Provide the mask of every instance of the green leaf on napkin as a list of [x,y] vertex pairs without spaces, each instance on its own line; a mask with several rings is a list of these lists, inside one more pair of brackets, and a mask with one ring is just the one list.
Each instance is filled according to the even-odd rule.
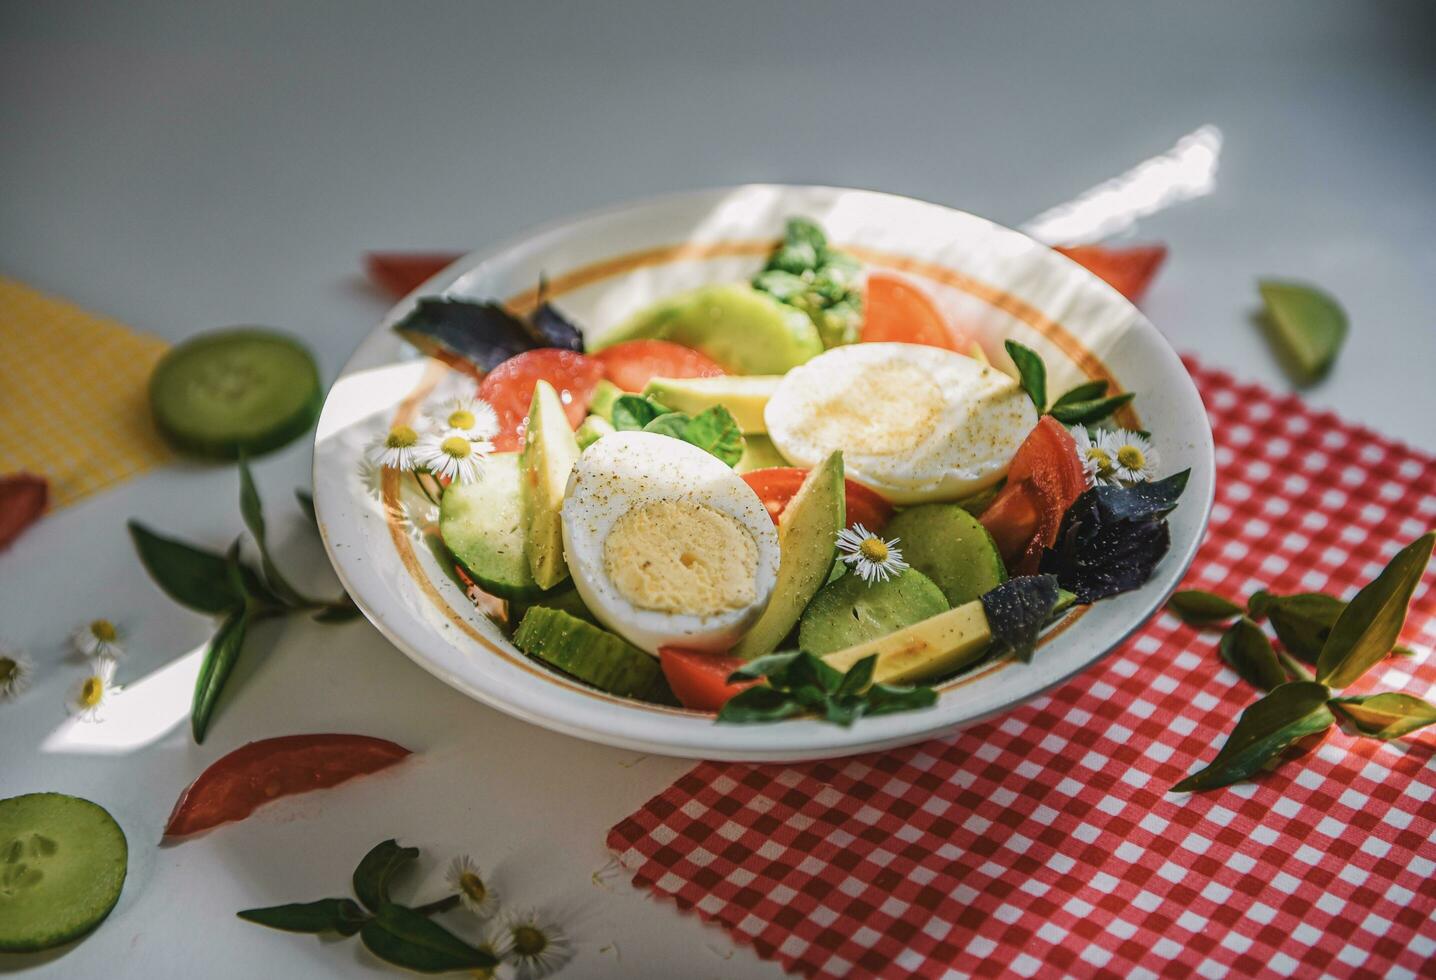
[[1312,682],[1293,682],[1280,685],[1243,711],[1234,729],[1216,756],[1207,766],[1176,784],[1172,791],[1181,792],[1196,791],[1222,787],[1251,776],[1288,747],[1303,737],[1324,731],[1334,724],[1335,718],[1326,703],[1331,693],[1324,685]]
[[1173,594],[1168,604],[1171,611],[1189,625],[1202,626],[1226,622],[1242,614],[1242,608],[1234,602],[1214,593],[1195,589],[1179,591]]
[[1429,561],[1436,538],[1436,532],[1428,532],[1397,553],[1374,581],[1361,589],[1341,613],[1322,647],[1317,660],[1316,680],[1340,690],[1356,681],[1373,665],[1383,659],[1396,643],[1405,621],[1410,601]]
[[1333,627],[1347,604],[1336,597],[1319,593],[1301,593],[1283,596],[1269,593],[1263,590],[1253,594],[1248,603],[1248,612],[1254,618],[1267,618],[1286,649],[1294,655],[1309,664],[1314,664]]
[[1249,683],[1262,690],[1270,690],[1286,682],[1288,678],[1270,642],[1259,626],[1249,618],[1240,618],[1228,629],[1219,642],[1219,655],[1236,673]]
[[1042,358],[1033,350],[1013,340],[1009,339],[1004,342],[1004,346],[1017,368],[1021,385],[1031,399],[1039,415],[1046,410],[1046,369]]
[[1299,283],[1267,279],[1259,281],[1258,287],[1265,305],[1260,320],[1286,366],[1299,384],[1311,384],[1326,374],[1337,356],[1348,331],[1347,315],[1331,296],[1313,286]]
[[1383,740],[1392,740],[1436,723],[1436,707],[1416,696],[1397,692],[1387,692],[1369,695],[1337,698],[1330,703],[1347,717],[1362,735]]

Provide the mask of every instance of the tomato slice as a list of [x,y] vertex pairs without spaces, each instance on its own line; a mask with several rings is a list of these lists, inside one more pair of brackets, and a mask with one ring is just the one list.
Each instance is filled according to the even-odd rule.
[[[742,479],[757,493],[776,525],[792,498],[797,494],[809,471],[803,468],[791,467],[775,467],[753,470],[741,475]],[[893,505],[875,491],[851,480],[845,480],[845,504],[847,525],[861,524],[868,530],[877,531],[886,525],[893,513]]]
[[1006,485],[979,519],[992,536],[1010,572],[1014,574],[1035,574],[1043,549],[1054,544],[1065,512],[1086,488],[1086,480],[1073,437],[1063,425],[1051,416],[1043,416],[1019,448],[1009,467]]
[[493,407],[499,418],[499,433],[493,441],[498,451],[517,451],[522,447],[524,431],[535,385],[540,380],[546,381],[555,388],[565,406],[565,413],[571,425],[576,428],[585,417],[594,389],[602,377],[602,365],[594,358],[568,350],[542,348],[521,353],[503,362],[485,376],[479,386],[479,396]]
[[1139,302],[1164,261],[1168,251],[1164,245],[1137,246],[1117,249],[1094,245],[1057,247],[1056,251],[1079,263],[1111,285],[1134,303]]
[[861,339],[865,342],[897,342],[929,345],[964,353],[971,349],[971,340],[950,325],[929,297],[911,281],[892,274],[873,272],[868,275],[864,312],[864,321]]
[[463,252],[369,252],[364,255],[365,272],[371,281],[395,297],[405,296],[462,256]]
[[669,341],[653,339],[642,339],[619,343],[601,350],[591,355],[602,364],[605,376],[618,387],[629,392],[641,392],[653,377],[680,378],[707,377],[725,374],[721,366],[697,350]]
[[661,669],[673,693],[686,708],[716,713],[728,699],[759,682],[753,681],[728,684],[727,678],[746,663],[743,659],[674,647],[660,647],[658,651]]
[[48,502],[49,492],[48,481],[43,477],[23,472],[0,477],[0,549],[5,548],[44,512]]
[[333,786],[359,775],[370,774],[395,764],[411,754],[409,750],[388,740],[352,734],[313,734],[273,738],[249,743],[216,761],[182,792],[165,827],[164,837],[187,836],[223,823],[244,819],[265,802],[280,797]]

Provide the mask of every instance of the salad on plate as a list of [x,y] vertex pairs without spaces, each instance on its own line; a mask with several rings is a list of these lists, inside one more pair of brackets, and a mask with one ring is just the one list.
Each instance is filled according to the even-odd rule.
[[1009,339],[996,367],[983,346],[948,319],[917,282],[894,272],[867,269],[808,220],[795,217],[759,272],[747,281],[702,285],[652,302],[615,324],[579,326],[543,293],[531,315],[519,316],[501,304],[441,296],[422,298],[394,328],[406,340],[467,378],[464,388],[426,406],[422,422],[389,428],[371,448],[371,463],[412,480],[436,514],[431,542],[446,569],[532,660],[610,695],[715,714],[720,723],[758,722],[809,714],[847,725],[859,717],[932,705],[932,685],[997,657],[1031,658],[1043,632],[1070,609],[1143,586],[1171,544],[1166,518],[1176,505],[1188,473],[1163,474],[1150,435],[1137,427],[1128,394],[1093,379],[1049,400],[1040,355]]

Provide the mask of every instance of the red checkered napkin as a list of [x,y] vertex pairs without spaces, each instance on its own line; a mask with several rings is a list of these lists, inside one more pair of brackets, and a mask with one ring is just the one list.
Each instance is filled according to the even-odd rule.
[[[1429,732],[1389,744],[1333,733],[1304,758],[1250,783],[1191,797],[1166,790],[1210,755],[1254,693],[1215,656],[1215,634],[1198,634],[1165,612],[1102,663],[1064,686],[991,722],[915,747],[832,762],[794,766],[701,764],[612,830],[607,842],[642,885],[720,925],[762,955],[806,976],[996,974],[1146,975],[1303,974],[1430,976],[1436,956],[1436,740]],[[1394,551],[1436,523],[1436,460],[1266,390],[1190,365],[1212,416],[1221,478],[1209,535],[1185,584],[1244,598],[1254,588],[1350,591],[1375,575]],[[1419,649],[1416,661],[1391,658],[1360,684],[1429,696],[1436,682],[1436,623],[1429,580],[1418,594],[1405,637]]]

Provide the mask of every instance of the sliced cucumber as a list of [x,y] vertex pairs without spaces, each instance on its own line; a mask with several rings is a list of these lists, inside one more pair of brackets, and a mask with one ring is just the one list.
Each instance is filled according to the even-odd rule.
[[868,582],[851,572],[821,588],[802,614],[799,629],[799,644],[802,649],[819,656],[878,639],[946,611],[949,606],[938,586],[914,568],[883,581]]
[[977,598],[1007,579],[1005,567],[990,534],[976,518],[960,504],[938,503],[914,506],[899,512],[884,529],[884,536],[899,539],[904,558],[910,565],[930,578],[942,591],[950,606],[955,607]]
[[263,328],[241,327],[198,336],[173,348],[157,364],[150,378],[149,395],[152,414],[161,434],[180,451],[199,456],[229,459],[272,451],[299,437],[313,425],[322,407],[323,393],[316,364],[307,349],[295,339]]
[[91,930],[108,915],[120,896],[127,870],[127,843],[124,833],[106,810],[90,801],[58,793],[36,793],[0,800],[0,952],[30,952],[60,945]]
[[443,494],[440,511],[440,534],[445,545],[480,587],[496,596],[510,600],[534,598],[544,593],[532,575],[527,555],[521,496],[520,458],[518,453],[497,453],[486,459],[480,479],[466,484],[453,484]]
[[650,699],[657,697],[664,686],[658,660],[610,632],[557,609],[536,606],[528,610],[513,637],[515,645],[526,654],[599,689],[620,696]]

